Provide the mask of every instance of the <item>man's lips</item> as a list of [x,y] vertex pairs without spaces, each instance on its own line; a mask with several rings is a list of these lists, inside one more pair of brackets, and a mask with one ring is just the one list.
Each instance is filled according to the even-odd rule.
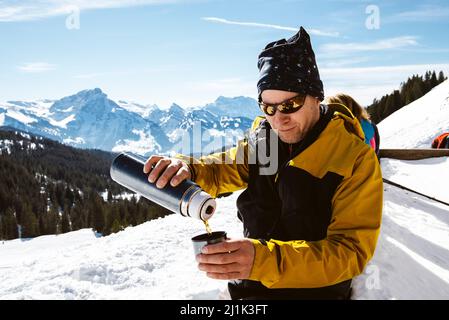
[[280,130],[282,129],[278,129],[279,132],[284,132],[282,133],[288,132],[294,129],[294,127],[288,129],[284,129]]

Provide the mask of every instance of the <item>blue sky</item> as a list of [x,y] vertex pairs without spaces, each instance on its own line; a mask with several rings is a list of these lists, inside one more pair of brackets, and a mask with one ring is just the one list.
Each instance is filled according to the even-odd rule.
[[303,25],[311,36],[326,94],[346,92],[365,104],[397,87],[409,76],[430,69],[449,71],[449,4],[444,0],[422,1],[301,0],[187,0],[183,1],[143,0],[9,1],[0,1],[0,101],[41,99],[45,98],[56,99],[90,88],[99,87],[112,98],[166,107],[174,102],[186,107],[201,105],[213,101],[219,96],[257,96],[257,56],[268,42],[292,36]]

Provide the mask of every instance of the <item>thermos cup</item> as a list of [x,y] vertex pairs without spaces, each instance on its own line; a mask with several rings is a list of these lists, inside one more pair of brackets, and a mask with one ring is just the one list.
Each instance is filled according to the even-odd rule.
[[196,255],[200,254],[203,247],[204,246],[210,244],[215,244],[226,240],[227,238],[227,233],[224,231],[216,231],[209,234],[207,233],[201,234],[196,236],[191,239],[192,240],[194,253]]
[[191,217],[205,221],[209,219],[213,214],[216,208],[216,202],[210,195],[205,192],[196,184],[189,180],[185,180],[176,187],[172,187],[169,183],[162,189],[158,189],[155,183],[148,182],[148,174],[143,173],[143,167],[146,161],[144,157],[130,153],[122,153],[113,160],[110,170],[110,174],[112,179],[121,185],[164,207],[169,210],[187,217]]

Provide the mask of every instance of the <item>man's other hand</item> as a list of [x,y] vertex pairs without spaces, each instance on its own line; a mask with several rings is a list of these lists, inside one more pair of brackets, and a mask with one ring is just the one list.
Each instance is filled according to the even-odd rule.
[[225,280],[238,279],[247,279],[250,275],[254,260],[255,252],[254,246],[250,239],[241,239],[237,240],[228,240],[215,244],[208,245],[202,248],[202,253],[196,256],[199,270],[206,272],[207,276],[214,279],[221,279]]
[[156,183],[157,188],[164,188],[169,181],[170,185],[174,187],[180,184],[184,180],[191,179],[191,173],[188,165],[184,162],[178,159],[172,158],[156,155],[151,155],[148,159],[144,165],[143,170],[144,173],[149,174],[148,179],[149,183]]

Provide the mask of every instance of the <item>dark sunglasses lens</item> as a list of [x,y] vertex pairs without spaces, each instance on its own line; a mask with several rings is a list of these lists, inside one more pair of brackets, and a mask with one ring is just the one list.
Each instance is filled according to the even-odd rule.
[[267,106],[265,112],[266,114],[271,116],[275,114],[276,110],[276,108],[272,106]]
[[283,104],[278,107],[278,110],[283,113],[288,114],[292,113],[298,110],[298,109],[302,106],[291,101],[290,101]]
[[270,116],[274,114],[275,110],[272,109],[275,109],[271,106],[266,105],[262,103],[259,103],[259,106],[262,112],[267,115],[271,115]]
[[293,99],[277,105],[267,105],[263,103],[259,103],[260,107],[264,113],[270,116],[273,116],[276,112],[278,109],[281,113],[288,114],[292,113],[298,110],[302,107],[304,103],[304,99],[299,99],[300,101],[297,100],[293,101]]

